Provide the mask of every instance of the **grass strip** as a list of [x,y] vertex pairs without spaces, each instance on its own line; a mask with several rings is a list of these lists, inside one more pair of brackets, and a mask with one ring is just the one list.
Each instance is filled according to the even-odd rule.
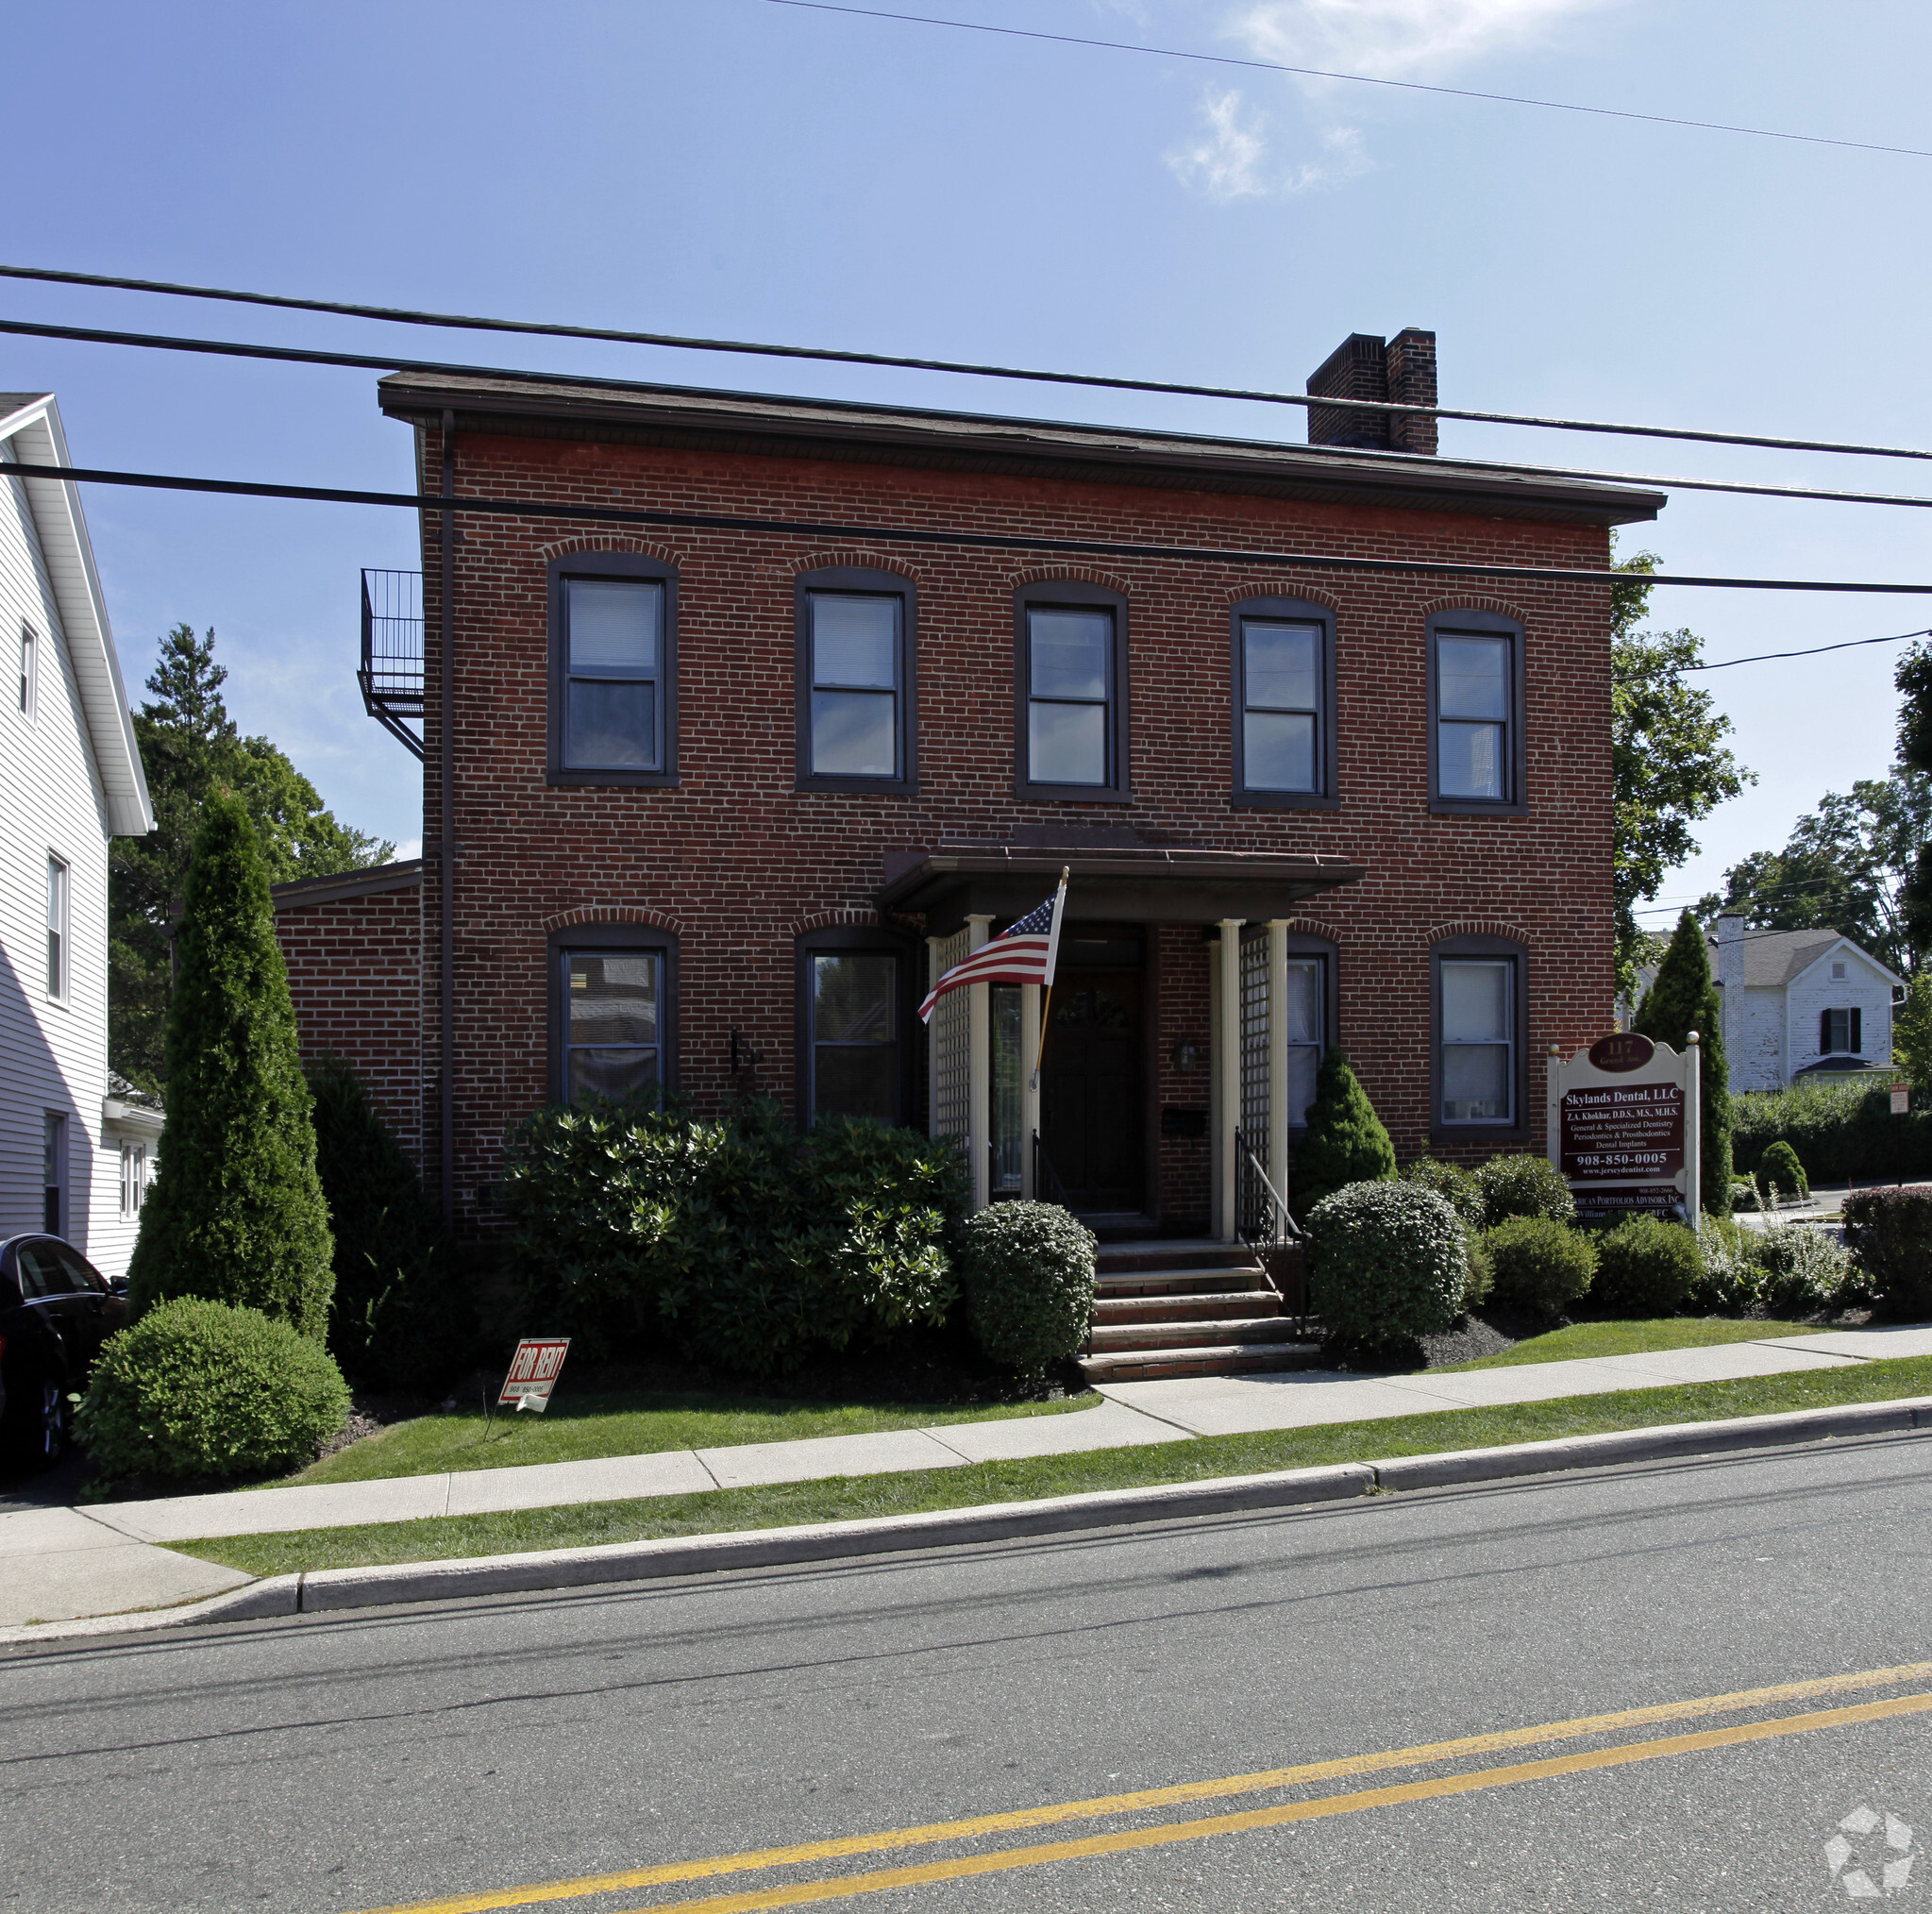
[[1097,1394],[1061,1401],[966,1407],[916,1404],[879,1405],[711,1394],[635,1391],[559,1398],[544,1416],[499,1412],[487,1420],[479,1406],[416,1417],[361,1439],[289,1477],[257,1487],[353,1482],[910,1429],[1058,1414],[1099,1406]]
[[1705,1317],[1575,1322],[1540,1335],[1528,1337],[1497,1353],[1460,1364],[1443,1366],[1440,1373],[1639,1353],[1824,1333],[1821,1325],[1732,1318]]
[[1416,1454],[1932,1394],[1932,1356],[1856,1364],[1829,1369],[1304,1428],[905,1473],[845,1478],[524,1511],[181,1542],[176,1551],[260,1576],[303,1570],[468,1557],[888,1516]]

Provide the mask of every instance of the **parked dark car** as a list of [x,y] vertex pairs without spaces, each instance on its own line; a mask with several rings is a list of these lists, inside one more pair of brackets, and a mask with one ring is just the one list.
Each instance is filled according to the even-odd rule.
[[126,1322],[126,1283],[112,1284],[64,1240],[42,1234],[22,1234],[0,1241],[0,1449],[10,1462],[53,1463],[68,1446],[74,1405],[104,1340]]

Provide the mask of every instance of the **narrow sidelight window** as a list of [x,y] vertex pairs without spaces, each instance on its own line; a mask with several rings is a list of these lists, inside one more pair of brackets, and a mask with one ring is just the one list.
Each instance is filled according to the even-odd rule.
[[1514,639],[1506,634],[1439,632],[1436,640],[1437,796],[1502,803],[1511,801]]
[[125,1141],[121,1145],[120,1213],[125,1219],[138,1217],[144,1196],[146,1178],[146,1152],[144,1145]]
[[65,1236],[67,1221],[67,1120],[64,1113],[44,1113],[43,1133],[43,1199],[42,1230],[48,1235]]
[[890,1124],[899,1121],[900,1065],[899,996],[900,959],[883,951],[823,950],[807,952],[807,982],[812,1079],[810,1107],[813,1119],[827,1116],[866,1116]]
[[1324,749],[1321,721],[1324,630],[1319,624],[1248,618],[1241,622],[1241,788],[1257,792],[1316,794],[1320,790]]
[[565,657],[564,767],[655,771],[663,768],[663,661],[664,587],[654,580],[566,579],[563,582]]
[[46,866],[46,995],[54,1000],[65,1000],[69,987],[68,915],[69,866],[61,860],[49,854]]
[[1327,1025],[1326,996],[1326,963],[1320,956],[1289,956],[1286,968],[1287,1002],[1287,1120],[1292,1128],[1306,1127],[1308,1109],[1314,1100]]
[[562,951],[563,996],[563,1091],[568,1101],[591,1096],[660,1098],[664,1083],[664,959],[662,951],[601,949]]
[[1860,1054],[1862,1050],[1862,1014],[1859,1008],[1829,1009],[1821,1013],[1820,1050],[1822,1054]]
[[808,773],[813,776],[899,781],[904,779],[901,717],[903,688],[902,600],[898,596],[815,591],[807,594],[809,706]]
[[23,622],[20,634],[18,708],[21,714],[30,720],[35,716],[39,646],[37,635],[31,627]]
[[1445,1124],[1511,1124],[1515,1119],[1516,1043],[1515,965],[1507,958],[1491,959],[1444,959],[1439,965],[1440,1120]]

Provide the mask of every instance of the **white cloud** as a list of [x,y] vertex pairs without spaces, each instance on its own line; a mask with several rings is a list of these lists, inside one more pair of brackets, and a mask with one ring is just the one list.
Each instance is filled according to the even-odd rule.
[[1267,115],[1249,108],[1238,89],[1207,95],[1201,108],[1205,126],[1201,137],[1167,154],[1167,163],[1183,184],[1216,202],[1296,194],[1353,176],[1367,167],[1357,134],[1350,127],[1332,127],[1319,136],[1324,158],[1284,168],[1269,162]]
[[1253,58],[1386,78],[1433,77],[1484,56],[1549,43],[1562,25],[1618,4],[1622,0],[1253,0],[1230,19],[1223,31]]

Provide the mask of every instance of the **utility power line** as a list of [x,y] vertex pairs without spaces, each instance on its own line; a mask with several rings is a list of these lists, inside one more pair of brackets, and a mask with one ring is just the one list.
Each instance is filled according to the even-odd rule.
[[1932,160],[1932,151],[1788,131],[1457,88],[1306,67],[1252,58],[1218,55],[835,4],[829,0],[767,0],[798,9],[974,32],[983,34],[1268,72],[1674,127]]
[[[1374,559],[1319,552],[1312,553],[941,530],[916,527],[781,520],[764,517],[568,504],[556,501],[324,487],[2,462],[0,470],[19,478],[223,495],[380,506],[425,512],[473,512],[886,542],[975,549],[1025,550],[1071,555],[1159,559],[1407,576],[1440,576],[1611,586],[1626,582],[1631,575],[1603,568],[1505,565],[1459,561]],[[1932,583],[1787,579],[1657,573],[1642,575],[1652,583],[1697,588],[1932,596]]]
[[1678,675],[1693,672],[1705,672],[1755,663],[1811,656],[1850,648],[1904,642],[1932,636],[1932,628],[1908,632],[1768,654],[1761,654],[1711,663],[1677,667]]
[[[1858,456],[1932,461],[1932,449],[1639,425],[1284,393],[1267,390],[1047,370],[823,347],[757,343],[545,322],[506,320],[0,263],[0,277],[334,314],[397,324],[573,338],[677,349],[859,364],[984,378],[1267,404],[1441,419],[1534,428]],[[149,334],[104,331],[9,321],[0,323],[0,330],[37,336],[305,360],[314,362],[402,369],[462,370],[484,375],[608,385],[629,382],[480,367],[416,366],[412,362],[206,341],[171,340]],[[1391,456],[1364,449],[1365,458]],[[1920,502],[1888,498],[1870,502]]]

